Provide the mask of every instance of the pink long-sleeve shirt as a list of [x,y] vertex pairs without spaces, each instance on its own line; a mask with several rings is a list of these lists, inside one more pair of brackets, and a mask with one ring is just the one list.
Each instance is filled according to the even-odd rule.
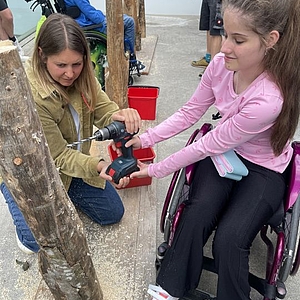
[[248,88],[239,95],[235,93],[233,86],[233,78],[234,72],[226,69],[224,62],[224,55],[220,53],[213,60],[207,68],[197,88],[189,101],[170,117],[155,127],[149,129],[140,136],[142,148],[152,147],[157,143],[174,136],[195,124],[204,114],[210,106],[214,105],[222,117],[216,127],[196,142],[172,154],[160,162],[150,164],[148,170],[149,176],[160,178],[164,177],[183,167],[210,156],[220,154],[232,149],[249,161],[280,173],[284,171],[290,162],[293,151],[290,143],[287,144],[279,156],[275,156],[270,143],[271,129],[282,108],[283,98],[278,86],[273,82],[267,74],[263,73],[254,80]]

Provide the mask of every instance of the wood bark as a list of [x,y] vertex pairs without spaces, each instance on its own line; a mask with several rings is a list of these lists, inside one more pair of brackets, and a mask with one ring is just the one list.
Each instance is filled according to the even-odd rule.
[[139,30],[140,38],[146,38],[146,20],[145,9],[145,5],[144,0],[136,0],[139,2],[138,9]]
[[106,80],[106,92],[110,98],[118,104],[120,108],[125,108],[128,106],[127,95],[127,91],[129,71],[129,57],[126,56],[124,50],[124,35],[123,12],[122,1],[116,0],[106,1],[107,35],[107,51],[109,70],[109,75]]
[[37,114],[35,109],[30,87],[23,67],[16,48],[10,44],[0,42],[0,152],[0,174],[14,198],[33,234],[40,247],[39,260],[40,271],[55,299],[65,299],[72,300],[83,299],[94,300],[103,299],[101,289],[96,274],[86,240],[82,223],[62,184],[58,171],[55,167]]
[[124,12],[129,15],[133,17],[135,24],[135,49],[136,51],[140,51],[141,49],[141,38],[139,26],[139,19],[138,12],[139,0],[124,0]]

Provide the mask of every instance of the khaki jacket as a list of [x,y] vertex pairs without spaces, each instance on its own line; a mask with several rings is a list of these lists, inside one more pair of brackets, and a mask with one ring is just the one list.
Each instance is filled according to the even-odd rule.
[[[72,177],[82,178],[87,183],[93,186],[103,188],[105,187],[105,180],[100,178],[96,168],[99,161],[100,157],[91,157],[89,153],[91,142],[86,142],[82,143],[79,150],[68,148],[67,145],[77,141],[78,139],[74,120],[71,113],[69,106],[59,95],[55,100],[49,97],[51,95],[45,93],[42,87],[37,84],[29,62],[27,62],[26,71],[31,88],[36,107],[52,157],[59,172],[64,185],[67,191],[69,189]],[[98,96],[94,112],[89,112],[88,108],[82,98],[80,93],[74,89],[70,91],[71,104],[78,114],[80,123],[80,135],[81,139],[87,138],[93,136],[93,125],[98,128],[102,128],[112,122],[111,117],[113,113],[119,111],[118,105],[109,99],[107,95],[102,91],[101,87],[96,78],[98,85]]]

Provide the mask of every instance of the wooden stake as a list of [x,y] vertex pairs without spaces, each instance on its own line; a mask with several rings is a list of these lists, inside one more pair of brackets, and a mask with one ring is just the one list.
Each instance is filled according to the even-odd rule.
[[62,184],[58,171],[55,166],[48,147],[36,110],[28,80],[16,48],[6,42],[0,42],[0,161],[0,173],[24,216],[26,221],[40,246],[39,257],[40,272],[55,298],[73,300],[81,299],[94,300],[103,299],[101,290],[91,258],[84,232],[82,223]]

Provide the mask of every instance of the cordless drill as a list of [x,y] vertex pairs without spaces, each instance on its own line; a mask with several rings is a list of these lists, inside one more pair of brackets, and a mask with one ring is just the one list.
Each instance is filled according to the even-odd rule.
[[112,177],[113,181],[118,184],[120,179],[140,169],[137,166],[137,160],[134,156],[132,146],[128,147],[129,148],[125,147],[126,142],[131,139],[134,134],[131,134],[126,131],[125,124],[119,121],[115,121],[101,129],[97,130],[94,134],[96,141],[101,141],[110,139],[114,139],[113,140],[117,148],[120,148],[122,152],[122,156],[117,157],[108,167],[105,173]]

